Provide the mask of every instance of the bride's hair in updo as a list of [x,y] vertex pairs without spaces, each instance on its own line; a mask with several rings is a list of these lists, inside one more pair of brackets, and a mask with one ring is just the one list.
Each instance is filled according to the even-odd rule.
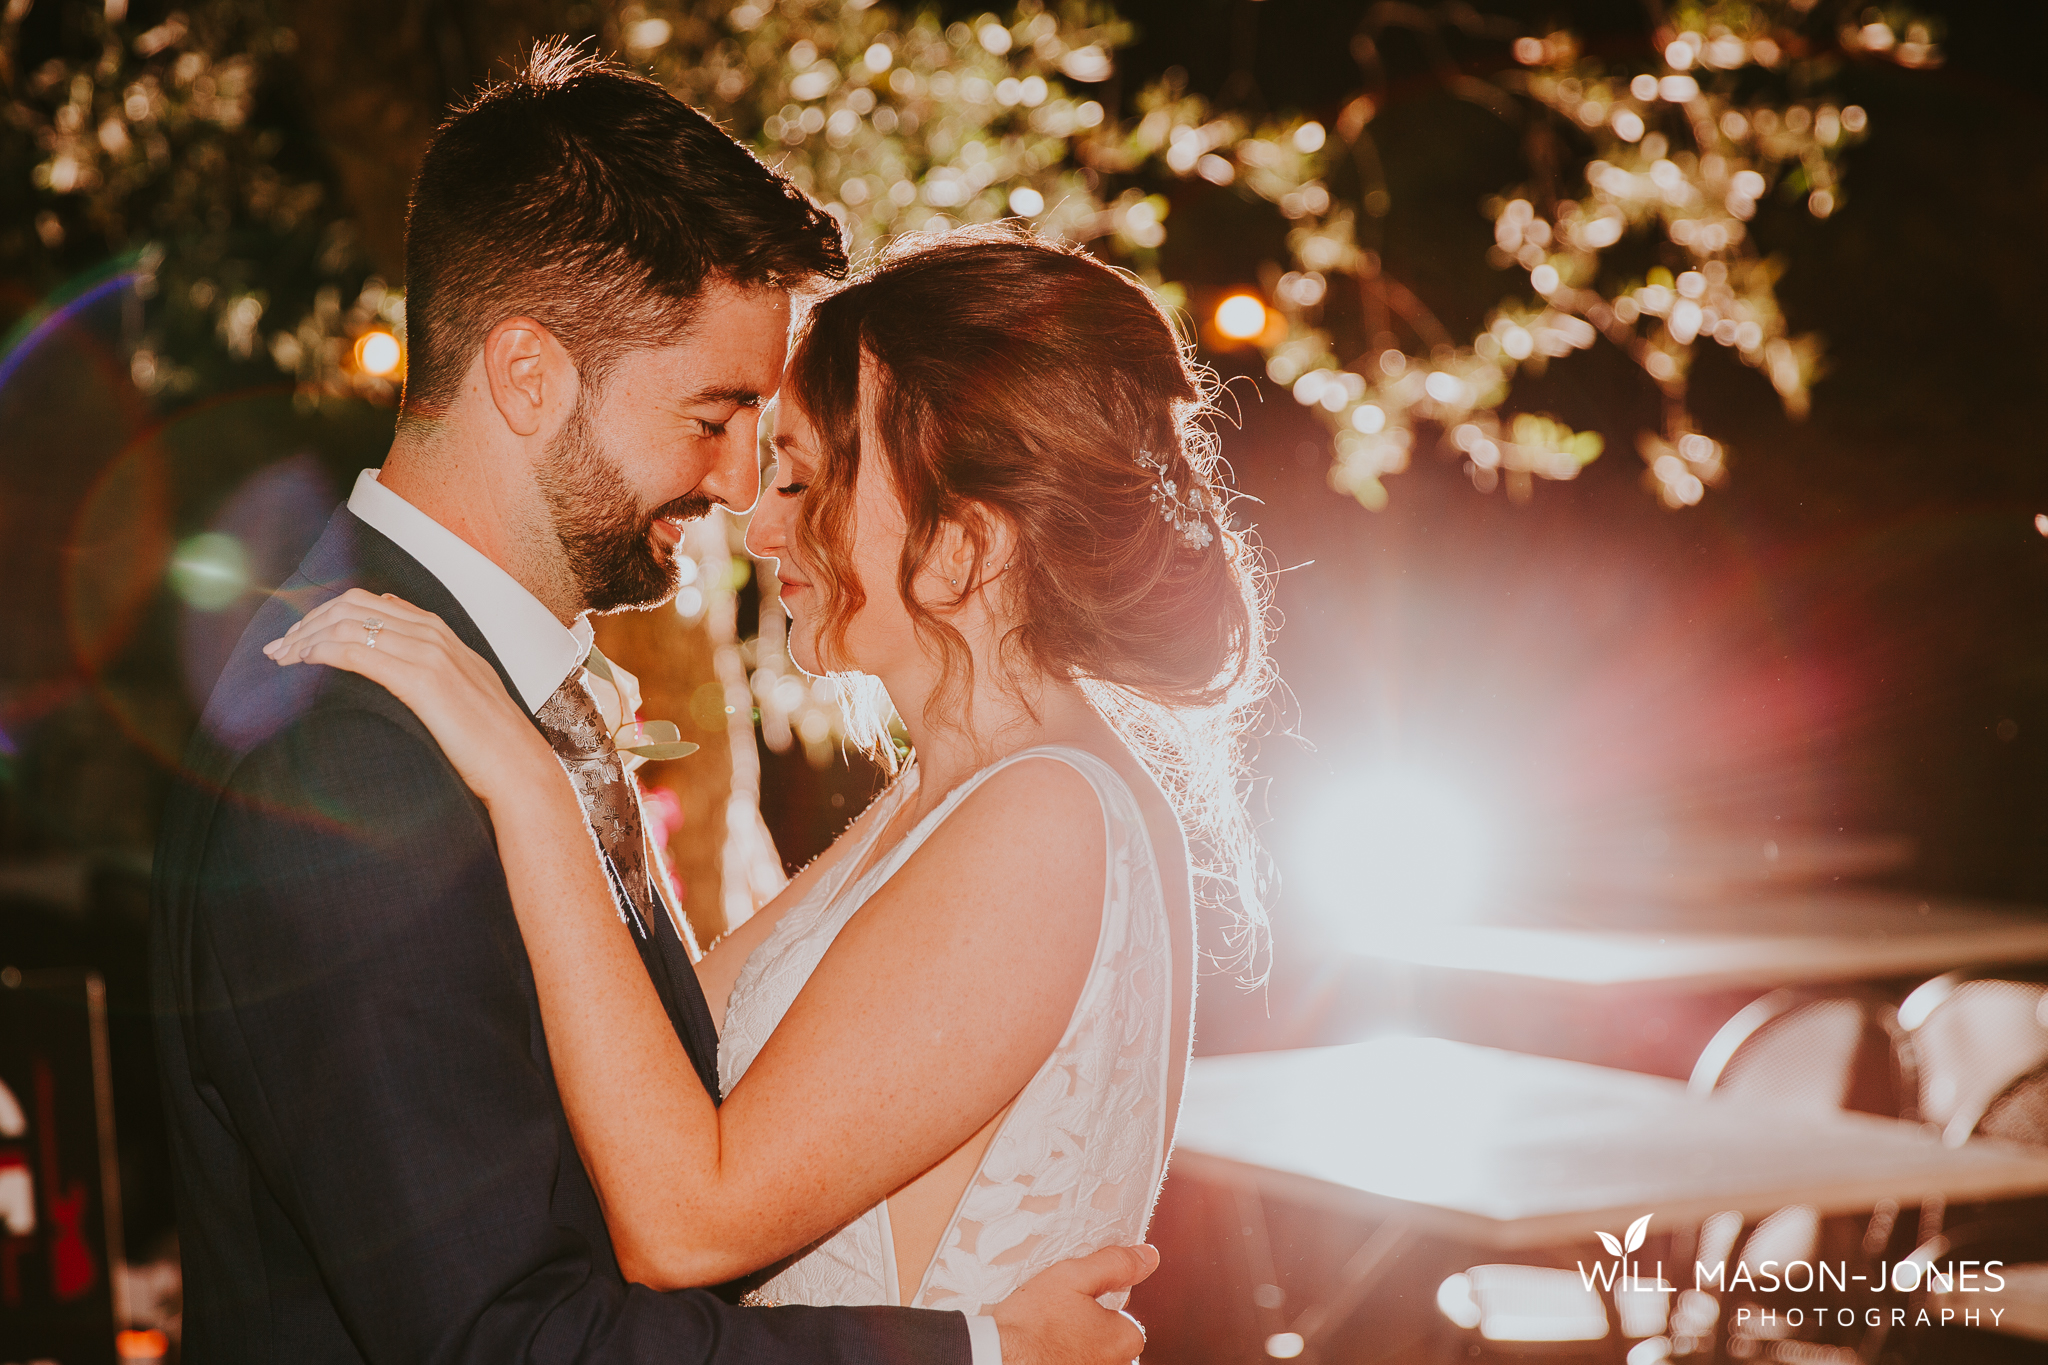
[[[962,601],[992,575],[1011,626],[1002,643],[1001,667],[1075,680],[1159,780],[1196,845],[1205,898],[1233,904],[1248,929],[1263,921],[1258,855],[1241,789],[1244,732],[1270,686],[1265,574],[1259,553],[1231,523],[1210,428],[1210,390],[1159,304],[1139,282],[1080,251],[1005,225],[910,239],[812,307],[791,360],[784,391],[815,423],[822,451],[799,517],[798,539],[822,594],[818,647],[826,666],[845,656],[844,633],[865,597],[850,567],[856,476],[861,463],[862,359],[869,361],[869,413],[908,527],[896,577],[912,623],[943,663],[933,710],[951,715],[965,693],[970,656],[963,636],[915,597],[913,582],[951,524],[975,547],[972,571],[956,587]],[[988,533],[997,519],[1013,534],[1007,564],[988,566]],[[887,762],[894,756],[880,730],[861,737]]]

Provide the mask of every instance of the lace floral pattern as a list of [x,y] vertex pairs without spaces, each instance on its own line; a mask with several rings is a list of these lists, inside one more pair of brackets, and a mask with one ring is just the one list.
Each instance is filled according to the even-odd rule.
[[[1096,756],[1068,747],[1043,747],[1015,754],[964,782],[879,861],[848,886],[847,873],[863,861],[891,811],[878,811],[870,832],[750,956],[733,988],[720,1047],[720,1086],[728,1093],[751,1063],[842,927],[970,792],[1004,766],[1028,756],[1058,757],[1087,777],[1103,806],[1108,854],[1101,930],[1091,970],[1061,1042],[1023,1091],[984,1155],[914,1295],[900,1296],[886,1203],[863,1213],[763,1287],[763,1297],[786,1304],[890,1304],[982,1312],[1055,1262],[1108,1245],[1141,1241],[1163,1172],[1172,1023],[1172,956],[1158,869],[1142,813],[1121,776]],[[884,800],[901,803],[914,788],[914,773]]]

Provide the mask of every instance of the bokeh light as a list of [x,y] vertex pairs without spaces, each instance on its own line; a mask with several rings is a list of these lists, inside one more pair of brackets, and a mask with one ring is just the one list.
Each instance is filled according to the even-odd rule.
[[168,1337],[163,1331],[155,1329],[134,1329],[117,1332],[115,1342],[116,1354],[122,1361],[161,1361],[168,1355],[169,1349]]
[[398,369],[402,359],[402,348],[396,338],[387,332],[374,330],[365,333],[356,343],[355,350],[358,366],[366,373],[381,377],[390,375]]
[[1216,328],[1221,335],[1234,341],[1249,341],[1262,335],[1268,325],[1268,310],[1259,298],[1249,293],[1239,292],[1228,296],[1219,303],[1215,313]]

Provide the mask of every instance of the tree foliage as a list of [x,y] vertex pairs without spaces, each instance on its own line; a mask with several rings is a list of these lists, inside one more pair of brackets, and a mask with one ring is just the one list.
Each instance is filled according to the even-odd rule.
[[[901,233],[1017,215],[1134,269],[1172,303],[1201,307],[1186,325],[1214,346],[1254,345],[1267,378],[1327,419],[1335,443],[1330,483],[1372,509],[1419,450],[1452,450],[1476,487],[1527,497],[1538,480],[1568,479],[1601,453],[1601,438],[1516,404],[1515,377],[1602,343],[1625,353],[1661,398],[1661,421],[1636,436],[1647,488],[1677,509],[1728,477],[1728,451],[1697,428],[1687,401],[1687,376],[1704,348],[1721,347],[1767,376],[1789,411],[1800,413],[1821,360],[1820,340],[1791,332],[1775,291],[1784,263],[1761,250],[1751,223],[1784,206],[1825,218],[1842,204],[1841,153],[1870,130],[1863,111],[1828,94],[1845,61],[1931,65],[1939,56],[1927,24],[1908,15],[1804,0],[1688,0],[1663,13],[1637,59],[1590,55],[1568,30],[1529,33],[1460,5],[1369,4],[1353,41],[1362,88],[1335,109],[1262,114],[1210,104],[1168,77],[1122,101],[1111,78],[1131,30],[1100,0],[1070,0],[954,19],[874,0],[664,0],[445,7],[445,33],[418,6],[362,0],[331,7],[274,0],[196,0],[150,24],[129,21],[124,1],[65,7],[25,66],[32,5],[15,0],[0,19],[6,120],[0,170],[16,187],[0,209],[0,270],[32,291],[26,325],[109,271],[128,274],[145,305],[125,344],[134,384],[166,406],[282,372],[307,408],[362,399],[389,405],[401,372],[375,362],[375,338],[403,339],[404,297],[395,257],[397,189],[439,111],[525,40],[551,30],[575,33],[621,54],[703,108],[830,207],[860,254]],[[1515,131],[1529,174],[1487,203],[1502,291],[1478,328],[1457,335],[1385,261],[1391,194],[1377,137],[1391,96],[1381,52],[1395,32],[1421,47],[1446,92]],[[835,696],[793,672],[773,609],[731,625],[742,671],[697,685],[723,715],[756,712],[765,739],[825,759],[839,733]],[[1166,241],[1204,195],[1229,197],[1275,220],[1271,256],[1228,242],[1243,279],[1231,336],[1211,313],[1217,294],[1163,277]],[[734,537],[695,537],[703,561],[679,605],[689,621],[716,621],[745,572]],[[434,55],[453,44],[471,55],[453,65]]]

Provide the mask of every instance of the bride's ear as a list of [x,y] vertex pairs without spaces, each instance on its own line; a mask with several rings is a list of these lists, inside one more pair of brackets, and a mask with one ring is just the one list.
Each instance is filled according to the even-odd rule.
[[1016,539],[1014,528],[1003,518],[978,508],[968,511],[966,520],[948,522],[942,530],[934,559],[940,577],[945,580],[951,593],[959,597],[991,583],[1009,566]]
[[1006,518],[990,515],[983,518],[980,552],[981,558],[977,573],[978,582],[991,583],[1010,568],[1018,542],[1015,528]]

